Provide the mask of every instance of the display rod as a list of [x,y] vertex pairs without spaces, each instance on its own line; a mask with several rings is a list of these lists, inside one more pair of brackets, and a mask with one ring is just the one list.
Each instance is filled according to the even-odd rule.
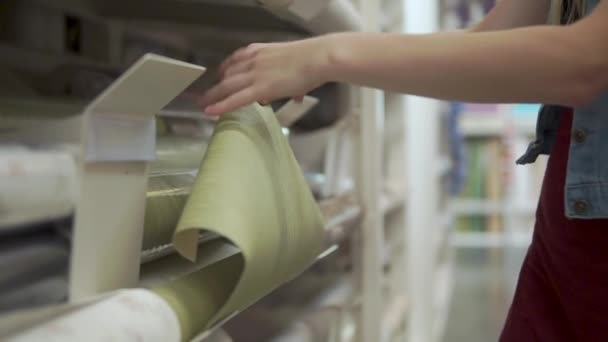
[[[434,259],[433,248],[427,248],[433,240],[434,230],[439,228],[433,226],[438,208],[439,184],[437,178],[428,176],[434,174],[438,154],[439,102],[435,100],[407,95],[404,102],[406,121],[406,146],[407,188],[412,199],[408,204],[408,209],[406,214],[408,263],[408,294],[411,301],[411,308],[407,330],[409,342],[432,342],[434,317],[433,312]],[[428,33],[437,31],[439,26],[438,1],[426,1],[404,0],[403,31],[407,33]]]

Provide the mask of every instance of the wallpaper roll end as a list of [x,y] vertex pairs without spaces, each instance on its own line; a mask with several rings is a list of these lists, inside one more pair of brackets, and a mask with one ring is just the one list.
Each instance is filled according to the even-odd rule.
[[176,249],[182,256],[192,262],[196,262],[197,257],[198,245],[198,237],[199,235],[198,230],[192,229],[186,229],[175,234],[173,242]]

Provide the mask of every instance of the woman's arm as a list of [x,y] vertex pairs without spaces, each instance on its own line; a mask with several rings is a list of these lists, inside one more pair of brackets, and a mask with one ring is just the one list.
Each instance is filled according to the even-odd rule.
[[577,105],[588,101],[608,86],[608,0],[600,3],[592,15],[576,24],[564,27],[550,26],[535,26],[508,30],[467,34],[441,34],[415,35],[360,33],[345,33],[281,44],[253,45],[238,52],[222,65],[223,80],[203,97],[203,104],[213,104],[205,110],[210,113],[220,114],[254,101],[270,101],[277,98],[301,95],[313,88],[329,81],[345,82],[423,96],[471,102],[539,102],[569,105]]
[[571,105],[581,104],[593,97],[607,85],[608,73],[608,2],[603,1],[592,15],[577,24],[563,27],[553,26],[539,26],[492,32],[484,32],[466,35],[435,34],[423,35],[344,34],[338,39],[330,57],[330,66],[325,72],[330,80],[353,83],[423,96],[474,102],[540,102]]

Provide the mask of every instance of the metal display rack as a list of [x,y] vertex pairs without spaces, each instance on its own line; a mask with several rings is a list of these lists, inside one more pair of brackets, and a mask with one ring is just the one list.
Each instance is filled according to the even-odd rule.
[[[320,0],[165,0],[143,1],[60,0],[51,2],[31,0],[5,2],[0,9],[31,27],[0,39],[0,66],[29,79],[56,70],[65,74],[75,69],[100,70],[119,76],[101,93],[90,83],[95,100],[79,102],[56,95],[55,84],[43,84],[45,96],[0,94],[0,112],[3,116],[0,146],[18,144],[44,146],[77,145],[76,176],[71,180],[76,188],[69,285],[69,305],[0,316],[0,336],[46,336],[51,320],[66,317],[79,336],[104,337],[103,330],[122,329],[118,318],[116,325],[95,325],[90,322],[106,314],[124,318],[151,341],[166,341],[179,338],[179,326],[171,318],[174,314],[149,291],[138,287],[147,280],[140,276],[144,210],[149,164],[154,158],[157,115],[203,122],[191,110],[173,106],[176,98],[200,88],[202,74],[220,58],[241,45],[256,41],[286,40],[339,31],[371,31],[416,32],[438,30],[438,10],[432,1]],[[339,193],[332,188],[321,191],[330,194],[319,202],[326,224],[326,251],[319,256],[319,265],[337,250],[346,250],[347,263],[353,267],[347,278],[353,292],[339,305],[354,326],[355,334],[342,334],[339,341],[440,341],[450,298],[451,280],[451,253],[446,253],[450,219],[440,184],[451,164],[440,152],[440,107],[436,101],[340,84],[333,97],[311,99],[300,115],[292,102],[290,122],[319,102],[335,101],[339,122],[326,129],[332,137],[326,153],[326,177],[337,179],[354,166],[355,179],[353,188]],[[116,303],[131,293],[134,297],[158,303],[158,311],[132,317]],[[171,42],[171,48],[127,47],[122,43],[134,36]],[[228,341],[219,324],[216,330],[202,333],[195,341]],[[71,26],[75,21],[83,35],[77,43],[65,30],[66,18]],[[161,79],[172,79],[152,94],[147,93],[145,84]],[[337,162],[346,145],[352,147],[354,159]],[[43,113],[48,116],[29,121],[22,117]],[[296,155],[299,136],[292,136]],[[45,39],[31,38],[44,31]],[[74,309],[84,307],[80,315],[74,315]],[[157,329],[148,330],[151,321]],[[195,55],[182,52],[194,49]]]

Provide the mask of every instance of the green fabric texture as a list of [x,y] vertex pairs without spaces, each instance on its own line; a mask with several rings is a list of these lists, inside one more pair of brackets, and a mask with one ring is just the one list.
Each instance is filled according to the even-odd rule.
[[200,170],[174,234],[173,242],[178,252],[189,260],[196,260],[200,230],[214,232],[226,238],[239,248],[242,253],[226,259],[155,289],[174,309],[180,319],[183,340],[187,340],[235,312],[241,311],[280,285],[304,271],[318,256],[322,247],[323,233],[322,216],[277,120],[271,109],[254,104],[223,116],[217,125],[201,165]]
[[148,181],[148,190],[146,196],[146,209],[144,219],[144,233],[143,237],[142,250],[148,250],[157,247],[170,244],[173,236],[174,230],[182,212],[191,190],[194,176],[186,174],[177,174],[179,175],[156,176],[150,177]]
[[156,151],[157,160],[151,163],[149,170],[148,190],[146,196],[146,209],[144,223],[144,233],[142,250],[148,250],[170,244],[178,221],[180,217],[194,182],[194,176],[190,173],[198,169],[206,149],[206,144],[200,139],[175,136],[166,136],[158,138]]
[[232,284],[236,284],[242,269],[243,261],[241,255],[235,255],[222,260],[202,269],[171,282],[165,286],[155,289],[155,292],[163,297],[175,311],[180,324],[182,340],[187,341],[191,339],[203,330],[206,326],[220,310],[233,289]]

